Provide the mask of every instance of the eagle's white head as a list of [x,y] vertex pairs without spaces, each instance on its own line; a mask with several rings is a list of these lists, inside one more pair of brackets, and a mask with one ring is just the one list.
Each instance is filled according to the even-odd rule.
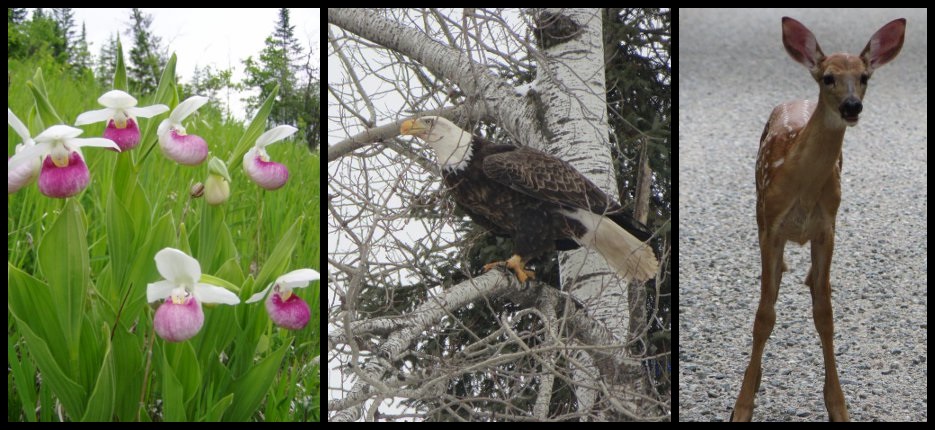
[[446,118],[438,116],[427,116],[404,121],[400,128],[400,134],[415,136],[423,140],[435,151],[437,158],[437,163],[444,169],[455,171],[464,169],[470,161],[472,154],[472,134],[460,128]]

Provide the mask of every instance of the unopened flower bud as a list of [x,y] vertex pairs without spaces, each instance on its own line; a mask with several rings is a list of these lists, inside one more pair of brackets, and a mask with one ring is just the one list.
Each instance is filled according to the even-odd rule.
[[203,196],[204,192],[204,184],[200,182],[198,182],[191,187],[190,194],[192,198],[198,198]]
[[229,198],[230,192],[229,182],[224,178],[215,174],[209,174],[209,175],[205,182],[205,198],[208,203],[212,205],[218,205],[225,202]]

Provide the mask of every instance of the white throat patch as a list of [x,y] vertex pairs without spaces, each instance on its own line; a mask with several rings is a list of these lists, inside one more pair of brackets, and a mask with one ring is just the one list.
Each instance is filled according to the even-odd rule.
[[437,161],[443,170],[454,171],[460,171],[467,167],[473,154],[472,143],[473,138],[471,134],[466,132],[462,132],[449,137],[445,136],[433,141],[429,140],[427,143],[435,152],[437,157]]

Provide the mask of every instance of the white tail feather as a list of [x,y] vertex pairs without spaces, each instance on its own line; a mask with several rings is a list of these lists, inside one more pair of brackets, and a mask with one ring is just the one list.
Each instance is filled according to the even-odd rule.
[[641,282],[655,277],[657,269],[657,261],[650,246],[640,240],[615,223],[610,218],[582,210],[577,210],[573,212],[566,210],[565,214],[581,222],[587,228],[588,232],[585,236],[576,240],[582,245],[597,250],[616,272],[624,278]]

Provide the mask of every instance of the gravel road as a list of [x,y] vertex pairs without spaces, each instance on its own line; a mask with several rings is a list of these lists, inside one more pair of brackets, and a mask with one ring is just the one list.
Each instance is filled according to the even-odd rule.
[[[842,201],[837,220],[836,245],[831,275],[838,368],[852,421],[927,421],[927,12],[923,10],[679,10],[678,28],[679,174],[679,380],[679,421],[720,421],[728,419],[750,354],[753,320],[759,297],[759,255],[755,209],[754,166],[759,138],[771,107],[786,100],[817,97],[818,87],[806,70],[783,51],[779,18],[793,16],[812,30],[826,53],[845,51],[858,54],[873,33],[891,19],[908,18],[905,46],[897,58],[873,74],[858,127],[850,128],[845,135]],[[820,342],[811,317],[811,298],[803,281],[809,266],[808,248],[789,243],[785,252],[790,271],[785,274],[777,305],[777,322],[766,348],[762,380],[753,416],[756,421],[827,421],[823,398],[823,369]]]

